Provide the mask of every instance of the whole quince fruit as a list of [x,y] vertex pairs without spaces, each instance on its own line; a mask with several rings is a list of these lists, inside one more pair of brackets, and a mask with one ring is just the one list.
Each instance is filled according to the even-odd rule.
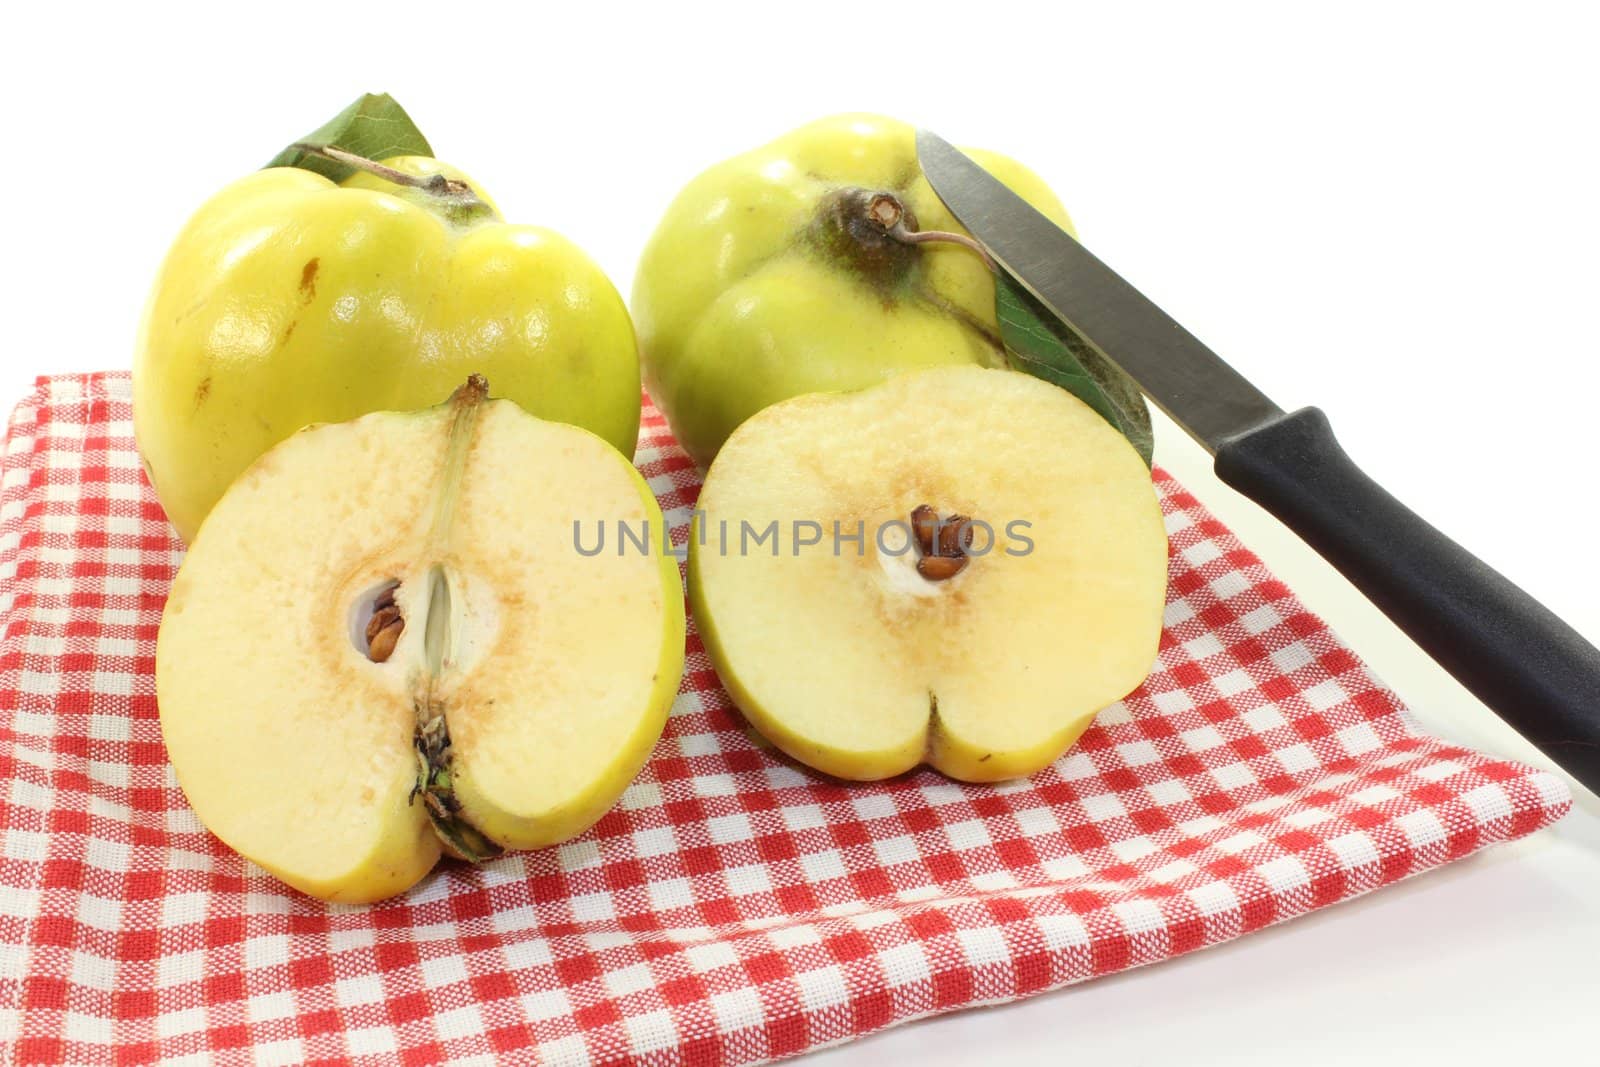
[[371,412],[428,407],[473,372],[488,376],[497,393],[539,417],[587,428],[630,457],[636,444],[640,412],[640,374],[636,343],[625,304],[603,272],[574,244],[548,229],[504,223],[490,198],[460,172],[427,156],[387,158],[338,184],[310,170],[274,166],[235,181],[200,208],[179,234],[158,274],[138,337],[133,373],[135,433],[148,475],[177,532],[188,542],[235,477],[270,448],[307,424],[342,422]]
[[[949,364],[1006,365],[1005,353],[996,317],[994,275],[981,255],[950,240],[906,240],[907,234],[967,236],[921,174],[912,126],[876,115],[846,115],[820,120],[703,172],[676,197],[642,255],[631,300],[649,390],[682,445],[704,467],[738,424],[768,405],[805,393],[860,389],[907,371]],[[1071,231],[1067,212],[1040,178],[1020,164],[990,151],[968,150],[978,162],[1052,220]]]

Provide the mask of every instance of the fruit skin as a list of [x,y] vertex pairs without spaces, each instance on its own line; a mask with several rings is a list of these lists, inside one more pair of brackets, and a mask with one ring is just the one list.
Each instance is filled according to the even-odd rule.
[[[666,415],[680,443],[705,467],[732,430],[762,407],[803,393],[860,389],[902,372],[947,364],[1004,365],[994,307],[993,275],[974,251],[943,242],[914,245],[891,269],[868,266],[822,237],[819,220],[829,196],[844,188],[892,192],[916,215],[918,229],[964,232],[932,190],[917,163],[913,126],[880,116],[842,115],[821,120],[701,173],[677,196],[646,247],[636,274],[631,302],[650,394]],[[1019,163],[994,153],[969,149],[974,158],[1053,221],[1072,232],[1067,212],[1041,179]]]
[[[359,173],[339,186],[310,171],[270,167],[230,184],[199,209],[181,231],[158,273],[138,335],[133,371],[135,433],[148,476],[179,535],[187,542],[234,478],[272,446],[309,423],[344,421],[377,410],[411,410],[434,404],[473,371],[489,377],[496,396],[509,398],[539,417],[583,426],[631,457],[636,443],[640,411],[640,378],[636,342],[624,302],[600,269],[569,241],[547,229],[502,223],[492,211],[452,223],[436,197]],[[427,157],[398,157],[384,162],[410,174],[464,174]]]

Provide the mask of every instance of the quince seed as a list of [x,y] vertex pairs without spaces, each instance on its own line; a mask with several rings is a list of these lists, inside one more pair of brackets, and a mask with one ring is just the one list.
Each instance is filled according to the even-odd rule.
[[376,632],[369,645],[368,656],[374,662],[381,663],[386,661],[392,654],[404,627],[404,620],[397,617]]
[[952,578],[968,564],[968,557],[961,555],[953,557],[943,556],[928,556],[918,560],[916,566],[917,573],[928,581],[943,581]]
[[937,512],[931,505],[923,504],[912,510],[910,518],[917,545],[922,556],[931,556],[936,554],[934,540],[938,522]]

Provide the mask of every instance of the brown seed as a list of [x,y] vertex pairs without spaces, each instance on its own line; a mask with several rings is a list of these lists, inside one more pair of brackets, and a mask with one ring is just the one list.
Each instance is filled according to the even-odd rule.
[[404,621],[398,618],[378,632],[369,645],[369,658],[374,662],[383,663],[390,657],[404,628]]
[[374,603],[374,610],[380,611],[395,604],[395,597],[398,586],[390,586],[381,592]]
[[917,572],[928,581],[945,581],[958,573],[968,564],[968,557],[961,555],[953,557],[941,556],[928,556],[918,560],[916,566]]
[[925,503],[911,511],[911,523],[918,547],[923,557],[935,555],[934,537],[938,521],[937,513],[933,507]]
[[370,618],[365,631],[366,639],[370,645],[378,633],[400,617],[399,609],[392,604],[387,607],[382,607]]
[[964,555],[963,548],[970,548],[973,541],[973,528],[971,519],[964,515],[955,515],[943,520],[939,530],[938,545],[938,555],[942,557],[952,557]]

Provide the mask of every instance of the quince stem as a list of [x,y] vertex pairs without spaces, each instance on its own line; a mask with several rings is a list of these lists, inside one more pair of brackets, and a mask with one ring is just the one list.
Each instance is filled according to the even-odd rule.
[[439,174],[424,176],[413,175],[332,145],[322,145],[302,142],[291,145],[292,149],[317,155],[371,174],[398,185],[418,189],[441,198],[454,201],[463,206],[486,206],[466,182]]
[[913,229],[908,226],[904,207],[896,197],[887,193],[878,193],[872,200],[867,210],[872,219],[880,225],[888,236],[906,245],[936,242],[954,243],[967,248],[977,254],[992,271],[997,267],[987,251],[979,242],[967,235],[950,231],[922,230]]
[[463,385],[454,390],[449,401],[451,408],[451,421],[448,432],[446,458],[441,476],[441,483],[426,544],[435,557],[446,553],[467,460],[475,435],[478,418],[488,397],[488,382],[481,374],[471,374]]

